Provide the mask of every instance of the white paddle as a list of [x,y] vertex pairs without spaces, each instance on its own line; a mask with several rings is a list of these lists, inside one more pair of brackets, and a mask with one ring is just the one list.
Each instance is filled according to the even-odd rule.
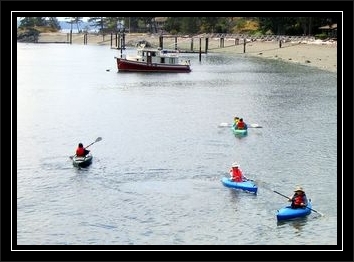
[[[247,127],[250,128],[261,128],[263,127],[258,124],[254,123],[255,124],[247,124]],[[233,125],[228,123],[222,122],[224,123],[221,123],[217,126],[220,127],[230,127]]]

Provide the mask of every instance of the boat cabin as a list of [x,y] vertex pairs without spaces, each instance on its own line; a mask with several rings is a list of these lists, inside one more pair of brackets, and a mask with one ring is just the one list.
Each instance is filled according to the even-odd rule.
[[144,48],[142,49],[138,49],[137,52],[136,61],[143,62],[151,63],[172,64],[179,64],[178,53],[177,51],[172,51],[161,49],[150,49]]

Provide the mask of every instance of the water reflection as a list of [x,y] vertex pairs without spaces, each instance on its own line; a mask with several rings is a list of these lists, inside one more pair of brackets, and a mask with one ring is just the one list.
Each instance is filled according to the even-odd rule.
[[291,226],[298,231],[301,231],[307,222],[308,221],[308,217],[300,217],[302,218],[298,218],[286,220],[277,221],[277,226],[280,227]]

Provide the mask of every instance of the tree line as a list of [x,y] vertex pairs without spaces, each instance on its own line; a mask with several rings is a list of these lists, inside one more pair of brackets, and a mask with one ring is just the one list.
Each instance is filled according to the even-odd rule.
[[[322,33],[321,26],[337,23],[338,17],[322,17],[317,17],[167,17],[163,18],[153,17],[89,17],[88,22],[91,26],[97,28],[99,33],[105,34],[110,33],[117,33],[123,31],[133,33],[167,33],[176,35],[179,34],[199,34],[208,33],[237,34],[262,35],[270,34],[275,35],[314,35]],[[21,17],[19,29],[33,29],[51,31],[57,31],[61,30],[57,17]],[[80,32],[88,29],[79,27],[83,22],[83,17],[67,17],[67,23],[71,24],[71,28],[75,27]]]

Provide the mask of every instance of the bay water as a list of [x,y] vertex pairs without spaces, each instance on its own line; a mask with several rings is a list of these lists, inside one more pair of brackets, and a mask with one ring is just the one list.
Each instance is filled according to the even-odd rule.
[[[120,56],[119,51],[106,46],[51,44],[29,44],[17,43],[17,51],[16,116],[17,126],[17,156],[13,179],[16,190],[16,228],[13,234],[20,249],[26,249],[26,245],[56,245],[65,250],[68,245],[122,245],[150,245],[169,245],[182,250],[189,244],[201,249],[230,245],[236,250],[245,245],[261,250],[266,246],[294,246],[300,250],[305,246],[328,245],[328,249],[335,248],[341,233],[341,174],[337,174],[337,98],[337,74],[301,65],[239,55],[210,53],[201,55],[201,62],[198,54],[181,54],[182,58],[191,60],[192,73],[122,73],[117,71],[115,56]],[[287,204],[287,199],[273,191],[291,196],[296,185],[302,185],[312,202],[314,212],[304,219],[282,222],[276,221],[276,211]],[[256,195],[222,186],[221,178],[228,175],[231,164],[237,160],[246,176],[256,182],[259,191]],[[89,147],[93,155],[93,163],[89,168],[78,169],[73,166],[69,156],[73,155],[79,141],[85,146],[95,141],[98,136],[103,139]],[[243,118],[247,124],[258,124],[262,128],[249,128],[247,137],[235,137],[226,123],[231,124],[235,115]],[[127,49],[126,53],[134,53],[134,49]]]

